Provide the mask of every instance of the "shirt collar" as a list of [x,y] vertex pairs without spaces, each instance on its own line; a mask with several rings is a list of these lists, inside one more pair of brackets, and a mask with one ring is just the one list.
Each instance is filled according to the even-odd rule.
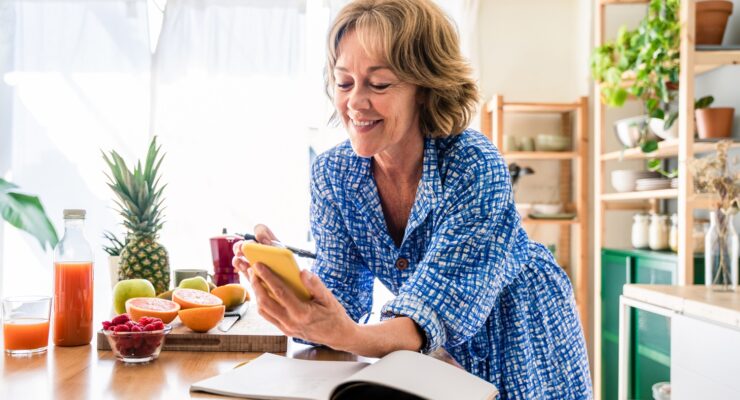
[[[376,183],[372,176],[372,158],[363,158],[355,156],[355,162],[353,166],[359,173],[360,179],[355,182],[349,182],[351,190],[355,191],[354,202],[357,209],[362,216],[374,235],[386,245],[390,247],[396,247],[387,231]],[[437,139],[425,138],[422,175],[418,186],[415,200],[409,218],[404,235],[403,242],[424,222],[441,197],[441,182],[438,169]]]

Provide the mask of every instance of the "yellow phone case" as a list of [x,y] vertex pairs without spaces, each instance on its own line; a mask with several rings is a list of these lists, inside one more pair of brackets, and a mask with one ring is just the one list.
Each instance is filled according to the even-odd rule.
[[[265,265],[283,281],[287,286],[291,288],[298,298],[304,301],[310,300],[311,295],[301,281],[300,276],[300,270],[292,253],[288,249],[265,245],[253,242],[246,242],[242,244],[241,250],[251,265],[258,262]],[[268,287],[267,289],[274,298],[274,296]]]

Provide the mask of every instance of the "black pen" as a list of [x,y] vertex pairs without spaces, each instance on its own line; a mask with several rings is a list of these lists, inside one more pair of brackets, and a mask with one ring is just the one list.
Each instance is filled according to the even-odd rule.
[[[306,250],[300,249],[285,245],[279,241],[273,240],[272,243],[274,246],[287,249],[292,252],[296,255],[300,257],[314,259],[316,258],[316,255]],[[252,240],[259,243],[254,235],[250,234],[246,234],[234,233],[238,236],[242,236],[245,240]]]

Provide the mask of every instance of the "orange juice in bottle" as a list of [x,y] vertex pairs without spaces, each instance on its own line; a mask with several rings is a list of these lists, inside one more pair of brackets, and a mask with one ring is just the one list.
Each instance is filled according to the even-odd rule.
[[53,341],[56,346],[75,346],[89,344],[92,338],[93,326],[93,258],[91,249],[85,238],[83,233],[85,210],[64,210],[65,230],[63,238],[56,246],[54,254],[54,290],[53,313]]

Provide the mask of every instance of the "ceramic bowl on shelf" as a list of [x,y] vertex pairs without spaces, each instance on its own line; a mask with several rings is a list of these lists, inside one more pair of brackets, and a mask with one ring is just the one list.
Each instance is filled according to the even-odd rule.
[[522,218],[526,218],[528,216],[532,209],[532,204],[526,203],[517,203],[516,202],[515,207],[517,211]]
[[[648,123],[648,117],[644,115],[633,117],[617,120],[614,124],[615,134],[619,142],[626,148],[632,148],[637,146],[640,141],[640,132],[644,124]],[[660,139],[650,130],[647,131],[647,139],[651,139],[655,140]],[[673,123],[676,127],[677,130],[677,123]]]
[[636,190],[636,184],[638,179],[653,178],[658,177],[659,173],[648,171],[626,170],[614,170],[611,174],[611,186],[618,192],[631,192]]
[[532,212],[536,214],[546,215],[557,214],[562,211],[562,204],[532,204]]
[[535,141],[535,146],[537,151],[565,151],[571,148],[571,141],[570,137],[560,135],[546,134],[537,134]]
[[664,129],[664,120],[656,118],[650,118],[648,126],[649,126],[651,132],[655,134],[658,137],[665,140],[676,139],[678,138],[678,122],[676,119],[669,129]]

